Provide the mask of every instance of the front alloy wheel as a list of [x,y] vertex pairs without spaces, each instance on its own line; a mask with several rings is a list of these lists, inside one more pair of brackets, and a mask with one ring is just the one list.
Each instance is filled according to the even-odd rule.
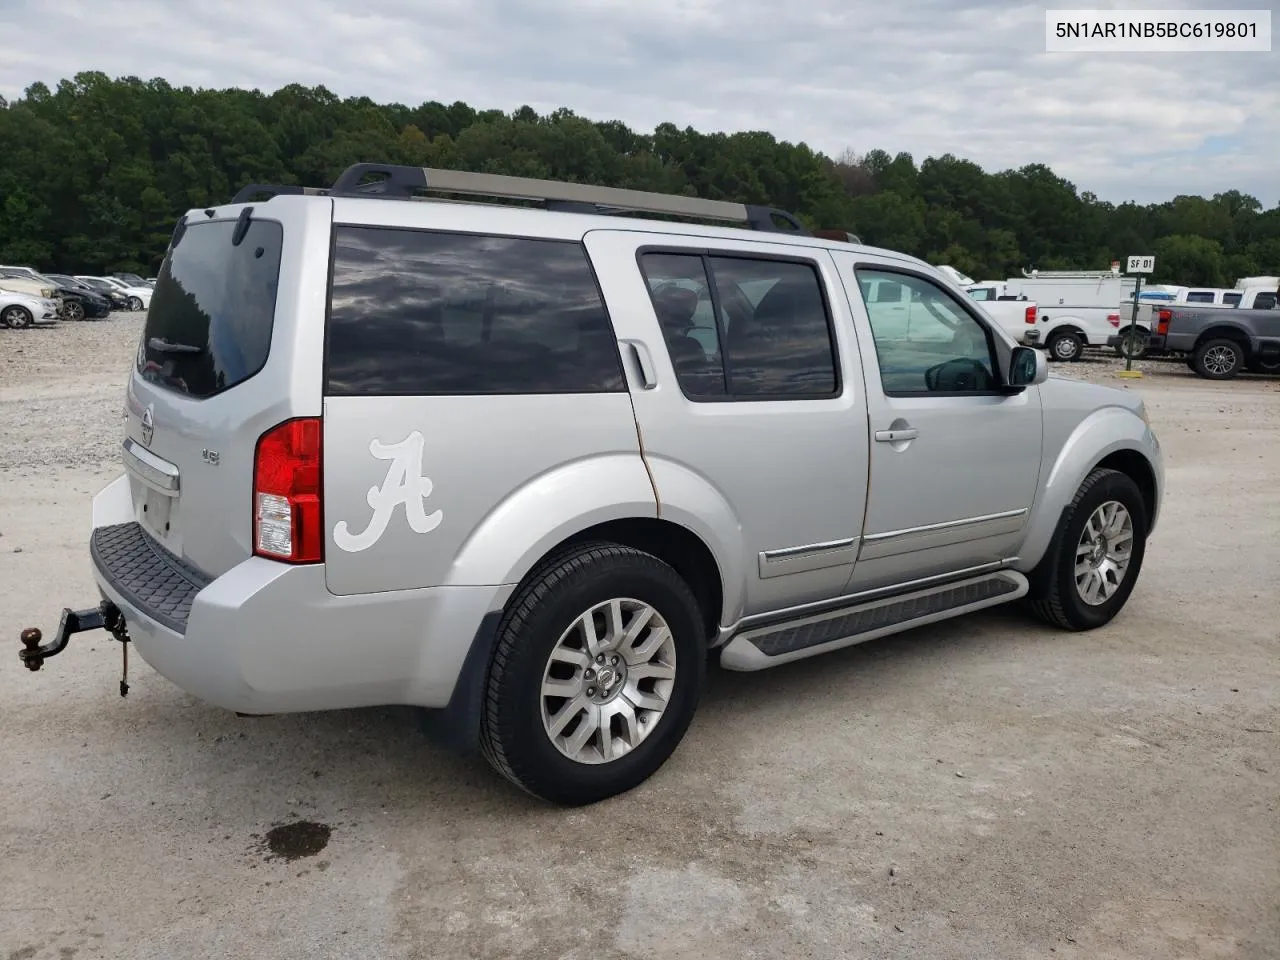
[[1131,560],[1134,537],[1132,517],[1123,504],[1111,499],[1099,506],[1092,514],[1086,524],[1077,544],[1075,575],[1077,591],[1084,602],[1091,606],[1099,606],[1111,598],[1123,582]]
[[71,321],[81,321],[85,319],[85,311],[83,306],[79,301],[73,300],[64,301],[63,312],[64,319]]
[[1139,576],[1145,551],[1148,512],[1142,491],[1132,477],[1115,469],[1097,468],[1088,475],[1063,513],[1048,549],[1030,576],[1031,588],[1028,598],[1032,610],[1042,619],[1063,629],[1077,631],[1098,628],[1113,619],[1125,605]]

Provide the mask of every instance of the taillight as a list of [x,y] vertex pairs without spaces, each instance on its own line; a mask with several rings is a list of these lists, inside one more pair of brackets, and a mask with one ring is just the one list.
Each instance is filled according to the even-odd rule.
[[1027,307],[1025,311],[1025,324],[1032,325],[1036,323],[1037,315],[1037,307],[1033,305]]
[[294,563],[317,563],[323,560],[321,465],[322,422],[320,418],[299,418],[282,423],[263,434],[257,445],[254,464],[254,553],[262,557]]
[[1157,334],[1166,336],[1172,315],[1171,311],[1167,309],[1163,309],[1158,311],[1157,317],[1158,321],[1157,326]]
[[1118,328],[1120,324],[1120,313],[1112,313],[1107,315],[1107,322],[1114,327]]

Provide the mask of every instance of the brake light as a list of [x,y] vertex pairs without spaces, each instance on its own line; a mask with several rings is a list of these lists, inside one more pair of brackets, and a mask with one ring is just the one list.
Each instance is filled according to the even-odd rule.
[[1029,325],[1035,324],[1037,317],[1037,308],[1034,304],[1025,308],[1025,323]]
[[1162,309],[1158,311],[1157,317],[1158,321],[1157,326],[1157,333],[1160,335],[1167,335],[1169,325],[1172,315],[1171,310],[1166,309]]
[[1107,320],[1110,325],[1117,328],[1120,326],[1120,313],[1112,313],[1107,315]]
[[300,418],[283,422],[262,435],[255,451],[254,474],[254,553],[262,557],[294,563],[317,563],[323,561],[321,466],[321,418]]

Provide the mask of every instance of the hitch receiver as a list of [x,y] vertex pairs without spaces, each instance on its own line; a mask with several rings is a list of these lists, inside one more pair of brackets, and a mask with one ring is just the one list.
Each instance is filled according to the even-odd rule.
[[22,630],[21,639],[24,649],[18,652],[22,662],[30,671],[38,671],[46,659],[62,652],[67,646],[72,634],[98,629],[105,629],[117,640],[123,643],[129,643],[127,628],[121,611],[110,601],[104,600],[98,607],[79,611],[64,608],[56,635],[51,643],[41,646],[43,635],[41,630],[35,627]]

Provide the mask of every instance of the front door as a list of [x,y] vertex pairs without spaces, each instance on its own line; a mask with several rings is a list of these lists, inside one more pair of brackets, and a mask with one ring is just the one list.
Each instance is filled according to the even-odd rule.
[[[851,584],[853,590],[891,585],[995,563],[1015,556],[1024,534],[1039,478],[1042,430],[1039,388],[1033,386],[1013,395],[1002,392],[995,335],[976,309],[928,277],[896,261],[838,253],[836,259],[854,311],[867,390],[871,435],[868,501],[861,545]],[[902,284],[910,301],[908,325],[902,325],[897,302],[872,296],[890,284]]]

